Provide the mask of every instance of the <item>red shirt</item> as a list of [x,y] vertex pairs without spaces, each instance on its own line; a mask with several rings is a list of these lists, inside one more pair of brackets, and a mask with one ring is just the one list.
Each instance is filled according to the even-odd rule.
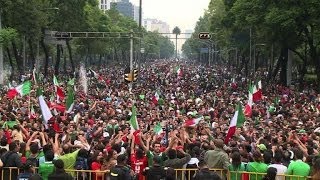
[[143,175],[142,176],[143,171],[147,166],[147,157],[145,156],[141,159],[137,159],[135,154],[131,154],[130,159],[131,163],[131,167],[134,172],[138,175],[138,180],[144,180]]
[[[101,167],[102,165],[100,163],[96,162],[92,162],[91,167],[92,170],[95,171],[101,171]],[[92,175],[94,180],[102,180],[102,177],[100,176],[96,177],[96,173],[93,173]]]

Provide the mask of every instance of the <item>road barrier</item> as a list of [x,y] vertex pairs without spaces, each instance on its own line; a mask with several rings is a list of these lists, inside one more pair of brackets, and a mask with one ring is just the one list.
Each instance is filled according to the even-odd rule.
[[[221,169],[210,169],[210,171],[213,171],[217,173],[224,180],[225,178],[228,180],[260,180],[267,174],[265,173],[260,173],[240,171],[228,171]],[[70,170],[66,169],[66,172],[70,173],[74,178],[76,180],[108,180],[109,170],[104,171],[82,170]],[[18,168],[14,167],[3,167],[1,171],[1,180],[16,180],[18,174],[23,171],[22,170]],[[175,174],[176,180],[192,180],[198,169],[175,169]],[[291,175],[279,174],[281,175],[277,175],[276,180],[306,180],[313,179],[309,176],[307,177]],[[37,173],[37,168],[36,171]]]

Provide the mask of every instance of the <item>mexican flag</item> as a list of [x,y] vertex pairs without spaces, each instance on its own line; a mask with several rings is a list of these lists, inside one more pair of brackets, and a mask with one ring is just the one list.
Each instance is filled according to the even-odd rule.
[[179,65],[177,68],[176,66],[176,72],[178,76],[182,76],[182,71]]
[[138,136],[140,132],[139,123],[138,125],[136,108],[133,104],[132,108],[131,117],[129,121],[129,123],[131,126],[131,134],[135,137],[135,141],[134,143],[139,145],[140,144],[140,140]]
[[129,122],[131,126],[131,128],[134,132],[134,130],[139,130],[139,125],[137,119],[136,111],[136,107],[134,106],[133,105],[132,110],[131,117]]
[[233,79],[232,77],[231,81],[231,85],[230,83],[232,89],[236,89],[237,88],[237,84],[234,77]]
[[99,80],[103,80],[103,77],[96,72],[91,69],[89,69],[90,73],[90,77],[94,77]]
[[244,113],[246,115],[244,116],[251,117],[252,113],[253,96],[253,90],[252,85],[249,89],[248,101],[245,107]]
[[204,119],[202,116],[200,117],[188,120],[185,121],[185,126],[192,127],[196,126],[200,121]]
[[53,117],[53,116],[47,104],[44,99],[44,97],[42,93],[42,91],[43,90],[39,89],[38,88],[37,93],[38,98],[41,111],[43,120],[44,120],[44,124],[47,125],[49,120]]
[[161,123],[157,123],[153,130],[157,135],[159,135],[163,133],[163,130],[161,125],[159,124]]
[[69,113],[72,111],[74,104],[74,79],[70,79],[72,80],[69,80],[68,85],[68,92],[66,102],[66,112]]
[[29,119],[35,119],[36,118],[36,114],[33,106],[32,104],[31,107],[29,114]]
[[227,144],[231,138],[233,136],[235,132],[237,127],[241,127],[245,121],[245,118],[243,113],[241,104],[238,104],[236,108],[236,111],[232,119],[231,120],[229,128],[227,135],[225,139],[225,144]]
[[32,80],[34,81],[35,85],[37,85],[39,81],[39,75],[37,73],[35,68],[33,69]]
[[15,97],[19,94],[22,96],[24,96],[30,94],[31,88],[31,82],[29,81],[25,81],[24,83],[14,88],[9,89],[9,92],[8,90],[7,95],[9,99],[13,99]]
[[152,102],[157,105],[159,100],[159,96],[160,97],[158,92],[156,92],[152,98]]
[[61,87],[60,87],[57,79],[55,75],[53,78],[53,82],[55,87],[56,97],[57,95],[57,101],[62,100],[65,98],[65,95]]
[[256,102],[262,100],[262,84],[260,80],[258,83],[258,86],[253,85],[253,102]]

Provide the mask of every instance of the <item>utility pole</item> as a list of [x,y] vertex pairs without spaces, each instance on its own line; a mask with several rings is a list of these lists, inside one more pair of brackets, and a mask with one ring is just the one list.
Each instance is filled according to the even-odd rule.
[[[252,67],[253,64],[252,59],[252,48],[251,50],[252,43],[252,39],[251,41],[252,35],[252,29],[250,26],[250,57],[249,61]],[[254,70],[253,71],[254,73]]]
[[139,48],[138,55],[139,53],[138,64],[138,68],[139,72],[140,70],[142,55],[141,49],[142,45],[142,0],[140,0],[139,3],[139,30],[141,34],[140,35]]
[[[130,74],[131,72],[133,76],[133,30],[131,30],[130,35]],[[129,91],[131,94],[132,86],[132,82],[133,84],[132,80],[129,84]]]
[[[1,42],[0,44],[0,84],[1,86],[4,82],[4,75],[3,60],[3,50]],[[1,7],[0,10],[0,31],[2,30],[1,11]]]

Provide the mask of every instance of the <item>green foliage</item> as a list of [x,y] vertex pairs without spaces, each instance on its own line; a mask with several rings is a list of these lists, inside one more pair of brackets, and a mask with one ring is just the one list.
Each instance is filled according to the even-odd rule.
[[180,28],[176,26],[173,30],[172,33],[176,35],[176,36],[181,34],[181,32]]
[[160,59],[168,58],[172,57],[174,53],[174,45],[171,40],[167,37],[162,36],[162,35],[157,32],[146,32],[144,36],[144,40],[145,54],[148,58],[162,58]]
[[0,43],[5,44],[7,44],[14,39],[17,38],[18,34],[16,30],[12,28],[7,28],[0,30]]

